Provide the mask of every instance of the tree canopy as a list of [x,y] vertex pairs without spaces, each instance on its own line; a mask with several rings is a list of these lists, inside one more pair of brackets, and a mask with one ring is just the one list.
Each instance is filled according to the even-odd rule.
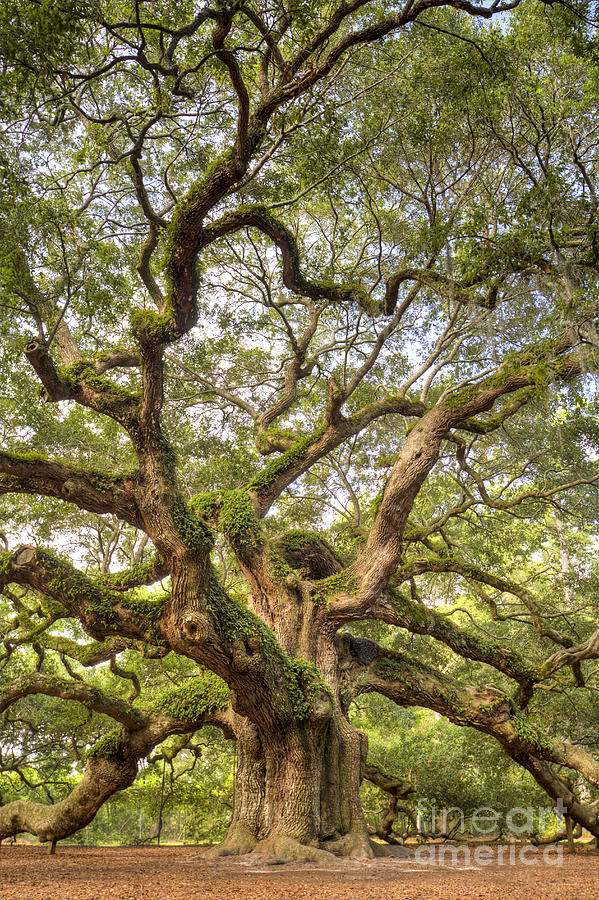
[[367,759],[367,740],[349,711],[361,694],[380,694],[401,707],[424,707],[489,736],[580,824],[599,836],[597,532],[599,429],[596,388],[599,239],[597,163],[599,87],[594,4],[511,0],[178,1],[106,0],[1,0],[1,87],[2,469],[3,708],[9,725],[6,769],[39,764],[45,716],[24,709],[88,708],[90,717],[73,750],[83,775],[57,804],[24,795],[0,808],[0,838],[25,831],[53,844],[88,824],[106,799],[134,782],[138,765],[160,745],[183,751],[204,726],[216,726],[238,745],[233,819],[221,851],[315,858],[324,850],[370,855],[373,851],[357,792],[363,777],[389,790],[389,777]]

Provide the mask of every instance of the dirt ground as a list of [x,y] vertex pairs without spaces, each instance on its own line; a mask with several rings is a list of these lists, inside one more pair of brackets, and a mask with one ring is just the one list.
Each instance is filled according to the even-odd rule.
[[497,848],[491,865],[484,855],[474,858],[474,848],[470,848],[470,860],[464,847],[453,861],[448,847],[441,859],[437,847],[418,857],[418,851],[398,848],[398,858],[344,863],[333,859],[329,868],[315,868],[306,863],[269,866],[249,862],[247,858],[207,862],[197,858],[198,847],[133,848],[129,847],[58,847],[56,856],[48,856],[45,847],[21,844],[0,847],[0,899],[5,900],[186,900],[197,898],[204,900],[270,900],[306,898],[321,900],[396,900],[463,900],[564,900],[599,900],[599,852],[583,848],[573,856],[547,858],[542,849],[526,848],[523,861],[519,848],[504,848],[503,859],[497,859]]

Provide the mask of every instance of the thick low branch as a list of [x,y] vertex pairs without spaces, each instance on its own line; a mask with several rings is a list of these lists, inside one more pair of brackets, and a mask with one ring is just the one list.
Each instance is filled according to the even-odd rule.
[[[527,691],[542,678],[538,668],[522,657],[510,643],[499,639],[495,640],[458,626],[446,616],[431,608],[408,598],[395,589],[380,596],[374,604],[368,604],[368,610],[360,605],[354,592],[346,587],[346,595],[340,587],[327,605],[326,617],[339,628],[345,622],[368,617],[404,629],[413,634],[427,635],[446,645],[460,657],[484,663],[515,680]],[[356,585],[355,575],[353,581]]]
[[338,636],[341,669],[354,694],[371,691],[379,692],[403,706],[421,706],[437,711],[456,724],[473,727],[499,740],[507,754],[528,770],[554,800],[561,801],[571,818],[599,837],[599,801],[580,802],[563,780],[552,772],[546,761],[552,761],[580,772],[591,784],[598,785],[599,763],[586,751],[565,741],[550,738],[531,724],[521,711],[500,691],[489,685],[482,690],[467,686],[408,657],[382,648],[367,640],[353,638],[346,634]]
[[[568,830],[565,828],[541,837],[535,837],[531,838],[531,843],[535,846],[540,846],[554,844],[569,839]],[[572,837],[579,838],[582,836],[582,828],[579,823],[573,832]]]
[[0,701],[0,713],[26,695],[41,694],[81,703],[89,709],[109,716],[132,731],[138,730],[149,724],[148,716],[126,702],[114,696],[109,695],[97,688],[79,681],[69,681],[52,676],[47,676],[40,673],[34,673],[20,678],[8,684],[4,684]]
[[28,800],[16,800],[0,808],[0,840],[25,832],[36,836],[42,842],[49,842],[54,846],[57,840],[68,837],[90,823],[104,803],[115,793],[130,786],[135,779],[137,772],[135,756],[121,759],[100,758],[88,761],[85,773],[80,783],[59,803],[47,805]]

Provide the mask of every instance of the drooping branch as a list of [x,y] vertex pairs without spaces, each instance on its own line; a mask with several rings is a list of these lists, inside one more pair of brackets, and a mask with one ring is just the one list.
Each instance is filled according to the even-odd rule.
[[393,825],[397,818],[399,811],[399,802],[416,791],[410,782],[385,772],[377,765],[372,763],[366,763],[363,772],[363,777],[390,795],[388,809],[382,821],[376,831],[378,837],[390,843],[393,843],[392,831]]
[[122,593],[106,587],[101,579],[94,579],[77,570],[68,562],[44,550],[31,546],[23,546],[12,552],[3,552],[0,579],[0,587],[13,583],[25,585],[60,603],[72,615],[79,619],[86,631],[94,637],[99,639],[116,634],[135,639],[161,643],[160,624],[166,607],[165,600],[142,600],[124,597]]
[[343,671],[356,695],[373,691],[388,697],[403,706],[422,706],[436,711],[456,724],[473,727],[496,738],[514,759],[531,756],[578,771],[591,785],[599,786],[599,761],[581,747],[541,731],[509,697],[491,685],[480,688],[467,685],[419,661],[405,653],[388,650],[363,639],[356,639],[346,634],[339,634],[337,641]]
[[[82,779],[66,798],[55,804],[47,805],[28,800],[15,800],[0,808],[0,840],[25,832],[36,836],[40,842],[49,842],[52,851],[57,841],[67,837],[89,824],[102,806],[114,793],[127,788],[134,782],[137,773],[136,756],[89,759]],[[143,746],[141,754],[146,753]]]
[[[363,618],[365,614],[369,617],[406,630],[411,633],[429,636],[444,644],[462,658],[484,663],[515,680],[526,692],[542,678],[539,669],[523,657],[509,642],[499,639],[493,640],[470,629],[462,628],[451,621],[448,617],[429,607],[410,599],[395,589],[380,597],[367,614],[362,611],[356,606],[355,594],[346,586],[346,598],[342,586],[331,579],[331,590],[334,594],[328,605],[326,615],[338,628],[345,622]],[[350,571],[341,579],[335,580],[348,585],[357,581]],[[326,582],[316,590],[327,591]]]
[[[484,663],[514,679],[526,691],[542,678],[538,668],[527,660],[507,641],[499,639],[494,640],[482,635],[471,629],[463,628],[450,621],[448,617],[393,590],[389,593],[388,598],[380,598],[372,610],[372,617],[416,634],[428,635],[446,645],[461,657]],[[333,618],[337,613],[332,603],[330,614]]]
[[[16,800],[0,808],[0,840],[24,832],[32,833],[42,842],[50,841],[53,849],[57,841],[67,837],[89,824],[105,801],[115,793],[129,787],[135,780],[139,760],[145,758],[157,745],[173,734],[190,734],[208,724],[219,726],[229,738],[234,737],[238,725],[237,718],[229,706],[229,692],[220,680],[209,674],[192,679],[184,688],[170,691],[156,699],[146,714],[142,713],[122,728],[109,732],[88,751],[84,777],[65,799],[53,805],[47,805],[26,800]],[[68,691],[70,698],[102,706],[101,711],[109,715],[118,712],[116,701],[111,710],[109,702],[76,695],[81,686],[73,684]],[[50,693],[49,685],[39,682],[40,693]],[[23,684],[24,693],[33,693]]]
[[25,493],[53,497],[72,503],[82,509],[101,514],[110,513],[136,527],[142,526],[141,516],[133,495],[134,475],[114,475],[77,467],[31,454],[23,454],[0,451],[0,494]]
[[562,811],[582,827],[586,829],[592,834],[599,839],[599,800],[584,802],[577,798],[572,789],[564,780],[554,773],[548,765],[540,760],[533,754],[522,754],[514,759],[530,772],[538,783],[559,805],[561,801]]
[[10,683],[3,685],[2,697],[0,699],[0,713],[26,695],[40,694],[78,702],[90,709],[108,716],[134,732],[149,725],[149,717],[130,704],[113,695],[109,695],[97,688],[80,681],[69,681],[52,676],[47,676],[40,673],[33,673],[22,677]]

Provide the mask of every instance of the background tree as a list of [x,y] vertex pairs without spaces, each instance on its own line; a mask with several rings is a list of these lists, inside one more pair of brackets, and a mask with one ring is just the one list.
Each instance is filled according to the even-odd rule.
[[[4,370],[7,374],[0,490],[6,497],[7,539],[0,579],[17,614],[6,629],[4,706],[36,693],[76,702],[119,723],[88,750],[84,779],[53,807],[19,799],[0,810],[0,838],[26,830],[53,843],[87,825],[107,797],[133,783],[137,764],[165,740],[214,723],[237,742],[233,820],[218,854],[252,851],[280,858],[321,858],[323,849],[360,856],[374,853],[358,795],[366,765],[366,737],[347,719],[351,701],[373,691],[404,707],[423,706],[494,737],[578,823],[598,834],[595,678],[599,639],[591,563],[583,556],[596,490],[597,419],[589,374],[597,360],[596,38],[587,4],[453,2],[449,0],[252,3],[33,2],[1,3],[6,74],[2,96]],[[136,659],[151,690],[143,696],[136,671],[128,697],[86,679],[86,667],[108,662],[118,677],[123,657]],[[181,659],[176,685],[152,688],[166,653]],[[568,733],[562,703],[576,711]]]

